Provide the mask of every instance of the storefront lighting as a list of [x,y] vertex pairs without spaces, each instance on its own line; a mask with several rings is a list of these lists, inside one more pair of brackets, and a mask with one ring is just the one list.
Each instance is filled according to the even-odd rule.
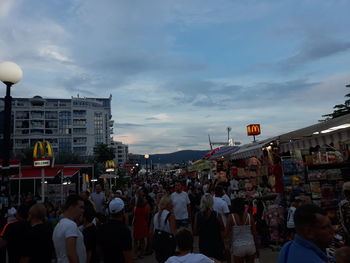
[[98,180],[94,178],[95,179],[91,179],[91,182],[97,182]]
[[325,130],[321,131],[322,134],[331,132],[341,129],[348,128],[350,127],[350,123],[345,123],[347,124],[338,125],[340,126],[335,126]]

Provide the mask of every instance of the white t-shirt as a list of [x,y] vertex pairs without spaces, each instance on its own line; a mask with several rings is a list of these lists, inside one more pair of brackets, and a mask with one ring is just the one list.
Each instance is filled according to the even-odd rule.
[[11,208],[7,210],[7,222],[11,222],[15,220],[16,220],[16,216],[15,216],[17,211],[16,210],[14,207],[11,207]]
[[231,206],[231,201],[230,197],[226,194],[225,193],[222,197],[222,199],[226,202],[228,206]]
[[95,205],[96,211],[98,213],[104,213],[104,203],[106,199],[105,194],[103,192],[97,193],[96,192],[91,194],[91,199]]
[[79,263],[86,263],[86,251],[84,243],[83,235],[78,228],[77,224],[73,221],[67,218],[62,218],[56,226],[53,233],[53,240],[57,258],[57,263],[69,263],[67,255],[66,243],[66,239],[70,237],[76,237],[76,251],[79,258]]
[[225,214],[231,213],[230,212],[227,204],[222,198],[218,197],[213,197],[213,210],[219,214],[220,215],[221,215],[224,226],[226,227],[227,219],[227,218]]
[[190,253],[183,256],[173,256],[169,258],[168,259],[165,263],[214,263],[214,260],[213,260],[202,254],[198,254]]
[[288,209],[287,224],[287,228],[295,228],[294,217],[294,215],[296,208],[292,206]]
[[183,192],[179,193],[176,192],[172,193],[170,197],[171,197],[173,203],[175,219],[178,220],[188,219],[189,217],[187,207],[190,203],[190,201],[187,193],[185,192]]

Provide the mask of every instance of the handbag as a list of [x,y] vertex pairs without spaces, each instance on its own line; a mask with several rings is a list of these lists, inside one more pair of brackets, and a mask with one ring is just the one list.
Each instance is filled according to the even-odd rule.
[[[171,233],[169,233],[165,231],[159,229],[155,229],[153,237],[153,243],[152,241],[153,249],[156,250],[160,251],[165,250],[169,251],[167,250],[175,251],[176,245],[175,236]],[[164,225],[166,223],[170,215],[170,212],[165,219],[164,221]]]

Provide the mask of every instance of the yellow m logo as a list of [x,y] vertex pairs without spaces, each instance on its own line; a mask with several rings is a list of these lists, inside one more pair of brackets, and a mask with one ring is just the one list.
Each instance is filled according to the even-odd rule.
[[116,166],[115,167],[115,162],[112,160],[108,160],[110,161],[106,161],[105,166],[105,168],[115,168]]
[[41,158],[46,157],[50,157],[50,159],[53,155],[52,147],[48,141],[43,142],[37,141],[34,146],[33,153],[33,158],[35,159],[40,157]]

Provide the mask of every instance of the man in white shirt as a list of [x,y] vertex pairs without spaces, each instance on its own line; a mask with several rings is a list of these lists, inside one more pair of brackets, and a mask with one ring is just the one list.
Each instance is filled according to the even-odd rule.
[[227,204],[222,198],[223,194],[224,194],[222,186],[219,185],[215,187],[215,195],[213,198],[213,210],[221,216],[223,222],[225,227],[226,227],[227,220],[227,216],[228,216],[230,212],[229,208]]
[[225,190],[224,193],[222,197],[222,198],[227,204],[230,210],[231,206],[231,200],[229,196],[227,194]]
[[95,189],[95,193],[92,193],[91,195],[91,199],[92,201],[95,205],[96,213],[103,215],[105,214],[104,207],[104,206],[106,199],[104,192],[102,192],[102,189],[100,185],[96,185]]
[[53,240],[57,259],[57,263],[86,263],[86,251],[83,236],[76,223],[83,214],[84,210],[84,203],[82,198],[77,195],[69,195],[64,206],[64,216],[59,222],[56,226],[53,233]]
[[182,191],[182,186],[180,182],[179,181],[175,183],[175,192],[173,192],[170,196],[172,200],[174,208],[174,212],[176,221],[176,226],[177,228],[184,227],[188,227],[189,225],[190,220],[189,219],[191,215],[190,214],[190,201],[187,193]]

